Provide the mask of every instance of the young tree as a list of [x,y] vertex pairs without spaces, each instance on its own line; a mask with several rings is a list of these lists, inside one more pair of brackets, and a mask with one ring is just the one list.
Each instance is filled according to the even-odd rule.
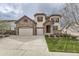
[[64,28],[67,30],[71,25],[73,22],[77,24],[78,25],[79,25],[78,20],[79,22],[79,4],[72,3],[69,3],[65,4],[65,6],[63,10],[62,11],[62,15],[64,24]]
[[73,22],[77,22],[75,23],[79,24],[78,22],[79,18],[79,4],[71,3],[67,3],[66,5],[65,3],[65,8],[63,10],[62,14],[65,21]]

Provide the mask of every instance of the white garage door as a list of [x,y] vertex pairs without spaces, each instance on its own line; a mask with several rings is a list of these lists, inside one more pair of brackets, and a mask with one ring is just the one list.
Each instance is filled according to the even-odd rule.
[[37,35],[43,35],[43,29],[37,29]]
[[27,36],[32,35],[33,35],[33,28],[20,28],[19,31],[19,35]]

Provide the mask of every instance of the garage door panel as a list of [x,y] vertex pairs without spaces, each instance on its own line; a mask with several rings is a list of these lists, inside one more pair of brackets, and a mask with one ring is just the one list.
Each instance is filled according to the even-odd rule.
[[33,35],[33,29],[31,28],[20,28],[19,31],[19,35]]
[[43,29],[37,29],[37,35],[43,35]]

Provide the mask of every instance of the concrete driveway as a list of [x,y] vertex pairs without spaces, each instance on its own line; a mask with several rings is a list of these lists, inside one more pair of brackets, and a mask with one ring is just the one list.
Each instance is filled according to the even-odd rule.
[[17,56],[20,55],[18,56],[25,55],[38,55],[36,56],[41,55],[49,55],[49,54],[46,43],[44,36],[11,36],[6,38],[0,39],[0,55],[13,55]]

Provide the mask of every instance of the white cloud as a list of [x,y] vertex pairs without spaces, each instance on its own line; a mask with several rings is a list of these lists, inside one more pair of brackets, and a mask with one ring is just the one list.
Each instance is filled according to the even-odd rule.
[[0,5],[0,12],[4,13],[8,13],[13,12],[16,14],[22,13],[22,11],[20,7],[18,9],[18,5],[17,8],[12,8],[14,7],[6,4],[4,5]]
[[[38,4],[19,4],[17,3],[15,4],[14,2],[13,4],[8,4],[8,3],[0,4],[0,19],[2,14],[2,18],[5,18],[6,17],[7,18],[8,17],[9,19],[17,19],[20,16],[26,15],[32,18],[32,17],[35,17],[33,16],[36,12],[40,11],[40,10],[44,12],[51,13],[54,10],[57,10],[53,8],[58,8],[58,6],[60,6],[59,4],[40,4],[38,3]],[[61,4],[62,5],[62,4]],[[54,6],[53,6],[54,5]]]
[[12,8],[6,5],[0,5],[0,12],[5,13],[11,12],[12,10]]

